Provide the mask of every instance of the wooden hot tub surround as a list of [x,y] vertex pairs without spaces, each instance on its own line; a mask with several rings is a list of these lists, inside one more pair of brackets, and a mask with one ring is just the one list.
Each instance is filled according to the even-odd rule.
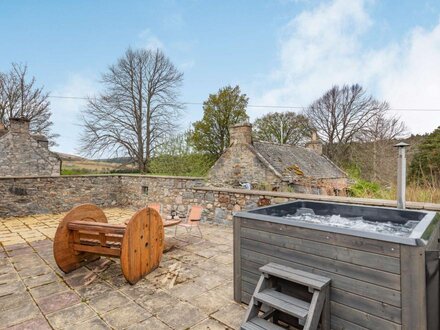
[[[357,206],[362,214],[382,212],[381,218],[394,214],[395,209],[366,207],[332,203],[320,203],[298,201],[234,214],[234,299],[238,302],[249,302],[259,277],[259,268],[271,262],[327,277],[331,279],[330,300],[332,329],[430,329],[438,329],[438,276],[435,284],[437,289],[428,289],[427,266],[429,259],[438,265],[439,216],[432,212],[407,211],[410,218],[418,213],[420,223],[409,237],[400,237],[348,230],[322,225],[309,224],[270,215],[273,209],[281,214],[280,210],[306,204],[312,208],[317,204],[331,204],[330,209],[336,208],[348,213],[356,211]],[[308,294],[295,291],[296,287],[286,289],[303,296]]]

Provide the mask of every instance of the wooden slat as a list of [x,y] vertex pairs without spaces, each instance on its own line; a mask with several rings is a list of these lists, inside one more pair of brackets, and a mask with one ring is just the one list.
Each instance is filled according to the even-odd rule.
[[[100,240],[100,235],[97,233],[87,232],[87,233],[80,231],[75,231],[79,234],[80,238],[81,239]],[[108,234],[104,237],[106,237],[106,242],[110,242],[121,243],[122,241],[122,236],[119,236]]]
[[241,326],[241,329],[246,330],[285,330],[285,329],[261,318],[255,317]]
[[322,311],[321,322],[321,326],[322,330],[331,330],[331,311],[330,292],[331,287],[330,286],[326,288],[325,293],[325,300],[324,305]]
[[250,228],[242,228],[241,233],[242,237],[260,242],[264,242],[286,248],[292,249],[303,252],[346,262],[358,265],[372,268],[396,274],[400,274],[400,259],[398,258],[375,253],[367,252],[339,246],[317,242],[306,239],[287,236],[283,233],[279,234],[272,233]]
[[[325,292],[315,290],[313,294],[312,300],[310,306],[310,311],[305,324],[304,326],[304,330],[312,330],[317,329],[322,310],[325,301],[326,295],[325,297]],[[327,290],[328,288],[324,289]]]
[[243,321],[246,322],[250,321],[253,318],[258,316],[260,310],[260,306],[256,303],[256,297],[255,299],[256,294],[262,290],[266,289],[268,285],[268,281],[262,274],[259,279],[255,288],[255,290],[250,300],[248,308],[245,313],[244,318],[243,316]]
[[306,239],[318,242],[356,249],[369,252],[396,257],[400,258],[400,245],[395,243],[381,241],[354,236],[347,235],[305,228],[274,223],[265,221],[261,221],[242,218],[241,225],[242,228],[252,228],[274,233],[282,234],[288,236]]
[[247,293],[248,292],[242,291],[242,302],[246,304],[250,304],[249,303],[251,299],[252,295]]
[[233,261],[234,259],[233,267],[233,271],[234,275],[233,279],[234,283],[233,288],[234,286],[234,300],[240,304],[242,299],[241,294],[242,290],[241,285],[241,246],[240,242],[241,236],[241,218],[234,217],[233,222]]
[[[340,304],[335,302],[331,302],[331,307],[332,315],[340,318],[347,319],[351,322],[370,329],[393,330],[398,330],[402,329],[401,325],[372,315],[358,310],[345,305]],[[412,329],[416,330],[422,329],[417,327]]]
[[105,245],[102,245],[101,241],[94,239],[84,239],[80,238],[80,243],[77,244],[89,245],[87,246],[99,246],[109,248],[119,248],[121,247],[121,243],[117,242],[106,242]]
[[423,330],[427,328],[426,296],[425,277],[425,257],[424,248],[420,247],[402,246],[401,249],[401,257],[402,281],[401,285],[402,289],[402,321],[403,329],[408,330],[414,329]]
[[329,279],[320,276],[315,274],[305,272],[281,265],[279,265],[272,263],[270,263],[260,267],[259,271],[271,275],[285,279],[289,281],[297,283],[316,289],[321,290],[324,286],[328,285]]
[[332,287],[331,292],[331,300],[345,305],[350,306],[358,310],[367,311],[371,314],[376,316],[396,323],[401,325],[401,315],[402,311],[401,309],[388,304],[383,303],[383,302],[371,299],[365,297]]
[[[400,292],[373,284],[326,271],[301,264],[295,262],[295,259],[288,256],[285,260],[278,257],[267,255],[246,249],[242,249],[242,258],[257,263],[262,266],[270,262],[273,262],[282,264],[305,271],[328,277],[332,279],[332,287],[334,287],[360,295],[369,298],[392,305],[397,307],[401,307],[401,301]],[[258,268],[254,272],[258,273]]]
[[118,257],[120,256],[120,249],[108,248],[99,246],[95,246],[78,244],[73,244],[73,246],[74,250],[84,252],[88,252],[107,256]]
[[118,225],[105,223],[101,223],[89,221],[72,221],[67,224],[67,228],[70,230],[81,231],[91,231],[100,233],[111,234],[124,235],[127,226],[122,225]]
[[249,322],[259,327],[258,329],[261,330],[285,330],[285,329],[281,327],[263,319],[257,317],[253,319]]
[[333,330],[369,330],[372,328],[369,328],[363,327],[340,318],[333,315],[331,317],[331,326]]
[[396,290],[400,290],[400,276],[398,275],[348,263],[327,258],[309,254],[290,249],[283,248],[272,244],[249,240],[250,239],[242,239],[242,248],[262,253],[268,255],[275,255],[281,258],[303,264],[311,267],[346,276],[366,282],[389,288]]
[[287,295],[277,291],[273,289],[267,289],[254,295],[254,299],[261,302],[266,304],[278,310],[286,313],[293,316],[303,319],[307,317],[309,311],[310,303],[301,300]]

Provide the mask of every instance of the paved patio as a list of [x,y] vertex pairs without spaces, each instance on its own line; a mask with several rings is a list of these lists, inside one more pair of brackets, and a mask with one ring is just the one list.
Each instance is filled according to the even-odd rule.
[[[66,275],[58,269],[52,254],[52,240],[59,220],[63,215],[40,215],[17,218],[0,219],[0,329],[141,329],[238,329],[245,309],[232,301],[232,228],[206,224],[202,225],[204,239],[190,238],[186,243],[172,239],[176,247],[163,256],[160,267],[132,287],[126,282],[121,272],[118,259],[111,259],[110,263],[104,258]],[[104,210],[111,223],[121,223],[133,214],[133,210],[112,208]],[[175,228],[167,228],[166,237],[172,237]]]

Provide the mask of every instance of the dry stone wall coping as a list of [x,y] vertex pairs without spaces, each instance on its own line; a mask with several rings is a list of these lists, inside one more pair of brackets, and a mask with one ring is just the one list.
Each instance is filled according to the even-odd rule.
[[[206,191],[231,194],[239,194],[256,196],[267,197],[274,197],[301,200],[299,199],[308,200],[335,202],[375,206],[396,207],[397,205],[396,201],[380,199],[371,199],[348,197],[319,195],[313,194],[290,193],[282,192],[275,192],[259,190],[252,190],[236,189],[224,188],[202,187],[197,187],[193,190]],[[415,202],[408,201],[406,204],[407,208],[412,209],[417,209],[433,211],[440,211],[440,204],[431,203]]]
[[170,176],[154,175],[132,174],[85,174],[81,175],[72,175],[50,176],[3,176],[5,177],[0,176],[0,180],[21,179],[45,179],[43,178],[58,179],[80,178],[87,177],[130,177],[151,178],[166,179],[189,180],[208,180],[204,177],[200,177],[178,176]]

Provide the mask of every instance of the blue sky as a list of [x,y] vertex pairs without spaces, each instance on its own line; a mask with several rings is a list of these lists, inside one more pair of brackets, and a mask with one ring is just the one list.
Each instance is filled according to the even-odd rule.
[[[201,102],[225,84],[239,85],[250,98],[250,104],[306,106],[334,84],[360,83],[378,98],[389,101],[392,108],[440,108],[440,1],[374,1],[370,0],[296,1],[283,0],[213,1],[192,0],[182,1],[0,1],[0,71],[8,70],[11,62],[27,63],[31,72],[51,95],[76,96],[94,95],[99,89],[99,75],[122,55],[127,47],[160,47],[185,74],[181,100],[189,102]],[[51,99],[55,132],[60,134],[57,150],[72,153],[76,152],[80,130],[78,114],[84,103],[80,100]],[[405,120],[412,133],[431,131],[440,124],[440,112],[395,111]],[[183,129],[202,116],[201,105],[188,105],[181,123]],[[254,118],[270,111],[263,108],[249,108],[248,113]]]

